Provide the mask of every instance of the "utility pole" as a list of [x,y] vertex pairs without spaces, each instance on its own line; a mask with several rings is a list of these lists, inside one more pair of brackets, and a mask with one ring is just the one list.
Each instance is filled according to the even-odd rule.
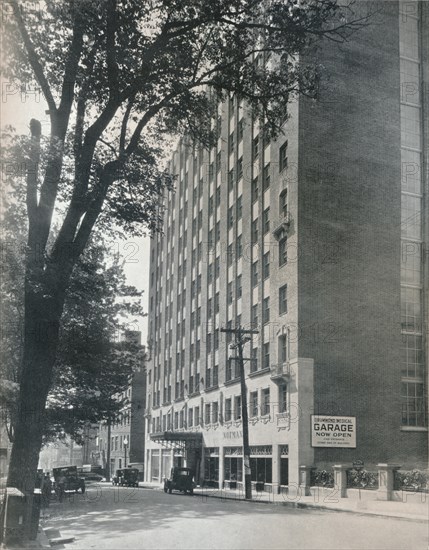
[[242,422],[243,434],[243,453],[244,471],[245,493],[245,498],[251,501],[252,497],[251,479],[250,458],[249,433],[248,421],[247,398],[245,378],[243,350],[244,344],[251,339],[246,335],[259,334],[259,331],[255,330],[246,330],[239,327],[234,329],[224,328],[219,329],[221,332],[235,334],[235,343],[231,347],[238,350],[238,357],[240,377],[241,395]]
[[107,422],[107,442],[106,463],[106,467],[105,471],[106,477],[106,481],[110,481],[111,474],[110,470],[111,452],[111,419],[110,410],[108,415]]

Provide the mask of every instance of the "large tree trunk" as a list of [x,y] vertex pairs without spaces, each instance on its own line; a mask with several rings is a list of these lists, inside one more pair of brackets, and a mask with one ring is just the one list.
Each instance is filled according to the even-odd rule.
[[[26,497],[26,508],[24,518],[27,537],[29,533],[33,498],[39,457],[45,425],[45,410],[48,393],[51,385],[59,338],[59,329],[64,301],[63,293],[58,293],[58,287],[50,279],[51,285],[47,285],[46,271],[36,284],[37,277],[26,277],[24,343],[23,356],[20,375],[20,389],[17,407],[17,414],[7,482],[7,486],[19,489]],[[27,273],[35,273],[30,262]]]

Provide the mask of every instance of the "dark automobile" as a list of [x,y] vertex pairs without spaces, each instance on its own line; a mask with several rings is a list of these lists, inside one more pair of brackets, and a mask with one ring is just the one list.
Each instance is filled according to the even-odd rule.
[[139,470],[136,468],[125,468],[116,470],[116,475],[112,479],[112,485],[118,485],[132,487],[138,487],[138,480]]
[[173,490],[177,490],[186,493],[193,494],[193,490],[194,486],[193,481],[193,473],[191,469],[179,467],[174,467],[176,468],[172,468],[170,477],[164,479],[164,492],[167,492],[171,494]]
[[63,497],[66,491],[73,491],[77,493],[80,490],[83,495],[85,492],[85,480],[78,475],[77,468],[76,466],[69,466],[65,467],[53,468],[54,485],[54,489],[60,501]]

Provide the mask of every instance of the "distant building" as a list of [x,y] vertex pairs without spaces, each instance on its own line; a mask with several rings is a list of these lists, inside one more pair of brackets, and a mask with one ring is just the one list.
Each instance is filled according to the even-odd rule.
[[39,468],[52,472],[53,468],[64,466],[75,466],[79,468],[86,464],[97,465],[93,454],[96,450],[96,439],[98,428],[95,424],[95,426],[86,426],[83,433],[84,445],[77,445],[69,436],[64,440],[59,440],[48,444],[41,450],[39,458]]
[[106,469],[110,445],[110,475],[114,474],[115,470],[125,467],[132,463],[144,463],[145,433],[145,422],[144,417],[146,397],[146,362],[145,348],[141,344],[141,333],[137,331],[125,331],[125,340],[141,347],[142,357],[142,363],[139,369],[135,371],[126,390],[114,396],[119,400],[123,399],[125,403],[119,419],[110,426],[110,440],[108,436],[109,428],[107,421],[99,425],[97,447],[96,451],[98,463]]
[[376,2],[379,18],[340,46],[325,41],[316,54],[331,76],[318,101],[302,98],[290,105],[291,118],[283,126],[285,133],[274,141],[265,140],[259,120],[253,120],[245,104],[234,98],[219,106],[217,122],[222,133],[217,145],[208,151],[182,139],[168,167],[178,178],[177,191],[166,196],[163,232],[151,240],[149,338],[154,344],[148,371],[147,398],[146,481],[161,482],[173,464],[193,467],[198,481],[227,488],[243,483],[243,461],[240,380],[230,340],[219,328],[243,326],[260,330],[245,347],[247,396],[249,411],[252,480],[280,490],[300,481],[300,465],[322,469],[362,459],[368,469],[380,463],[399,463],[405,468],[427,468],[428,451],[427,395],[428,319],[428,113],[429,68],[428,2]]

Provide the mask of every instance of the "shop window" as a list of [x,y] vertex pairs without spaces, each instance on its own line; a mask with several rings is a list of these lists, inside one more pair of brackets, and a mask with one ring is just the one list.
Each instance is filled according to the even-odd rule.
[[272,457],[250,457],[251,476],[251,480],[255,482],[264,483],[272,483]]
[[207,482],[218,483],[219,481],[219,457],[211,456],[204,456],[204,480],[207,484]]
[[288,458],[281,457],[280,462],[280,484],[283,485],[288,485]]
[[243,457],[225,457],[224,462],[224,479],[227,481],[232,481],[243,482],[243,477],[242,467]]

